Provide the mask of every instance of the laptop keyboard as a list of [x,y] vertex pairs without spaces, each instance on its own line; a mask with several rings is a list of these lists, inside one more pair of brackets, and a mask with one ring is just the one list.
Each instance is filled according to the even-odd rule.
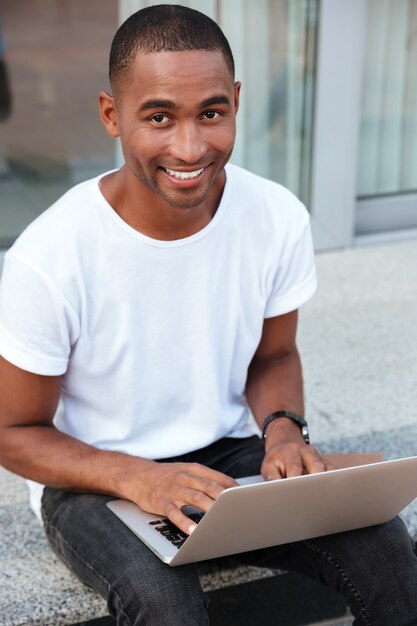
[[[162,518],[162,519],[149,522],[150,525],[162,536],[178,549],[180,548],[189,536],[181,530],[167,518]],[[204,512],[190,513],[188,517],[193,521],[197,523],[201,520],[204,515]]]

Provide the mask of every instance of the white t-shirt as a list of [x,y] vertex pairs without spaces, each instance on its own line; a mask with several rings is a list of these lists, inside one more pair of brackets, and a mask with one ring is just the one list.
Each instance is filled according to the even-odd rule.
[[[42,375],[62,375],[62,407],[53,420],[57,429],[101,449],[114,450],[153,459],[174,456],[209,445],[224,436],[245,437],[255,432],[244,397],[247,369],[259,343],[264,319],[294,311],[314,293],[316,281],[308,212],[287,189],[232,165],[227,165],[225,190],[216,214],[206,227],[190,237],[173,241],[158,241],[131,228],[107,203],[99,188],[100,176],[80,184],[70,190],[26,229],[6,255],[0,291],[0,354],[19,368]],[[39,515],[40,494],[32,490],[32,505]]]

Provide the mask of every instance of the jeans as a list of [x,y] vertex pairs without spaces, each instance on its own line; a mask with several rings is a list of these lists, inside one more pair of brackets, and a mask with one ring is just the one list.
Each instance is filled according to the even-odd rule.
[[[42,513],[47,536],[53,550],[84,583],[97,591],[107,600],[109,612],[119,626],[202,626],[208,624],[207,608],[208,600],[200,585],[198,563],[170,568],[161,561],[105,506],[112,497],[95,494],[80,494],[49,487],[43,492]],[[227,561],[294,571],[313,578],[333,588],[343,596],[355,617],[354,626],[417,626],[417,559],[413,550],[413,543],[402,521],[396,518],[385,524],[236,555]],[[256,436],[245,439],[223,439],[201,450],[163,461],[199,462],[236,478],[259,473],[264,453],[262,441]]]

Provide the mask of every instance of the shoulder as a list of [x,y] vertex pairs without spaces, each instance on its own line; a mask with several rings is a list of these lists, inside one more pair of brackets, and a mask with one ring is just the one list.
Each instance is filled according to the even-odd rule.
[[73,302],[77,301],[80,284],[84,284],[86,273],[95,264],[90,261],[97,256],[97,247],[99,240],[100,225],[103,219],[100,205],[99,176],[77,185],[68,191],[26,228],[6,254],[4,268],[4,272],[12,277],[20,278],[20,287],[26,285],[28,281],[40,281],[55,292],[60,292],[69,301]]
[[90,226],[96,212],[95,207],[98,202],[98,177],[83,182],[70,189],[30,224],[17,239],[9,251],[7,255],[19,257],[35,265],[39,264],[44,265],[50,263],[55,257],[55,261],[67,253],[82,231],[91,233]]
[[256,223],[260,227],[284,230],[288,228],[293,231],[301,230],[307,227],[309,223],[309,214],[305,207],[295,194],[281,184],[253,173],[236,165],[228,164],[226,168],[227,179],[230,184],[230,202],[242,217]]

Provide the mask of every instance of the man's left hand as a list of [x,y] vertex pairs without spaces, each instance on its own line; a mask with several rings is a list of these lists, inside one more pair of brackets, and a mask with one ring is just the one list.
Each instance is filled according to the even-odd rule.
[[267,480],[297,476],[308,473],[308,474],[322,472],[334,468],[331,464],[325,461],[313,446],[305,443],[297,424],[285,418],[282,418],[275,421],[268,426],[265,442],[265,457],[261,469],[262,476]]

